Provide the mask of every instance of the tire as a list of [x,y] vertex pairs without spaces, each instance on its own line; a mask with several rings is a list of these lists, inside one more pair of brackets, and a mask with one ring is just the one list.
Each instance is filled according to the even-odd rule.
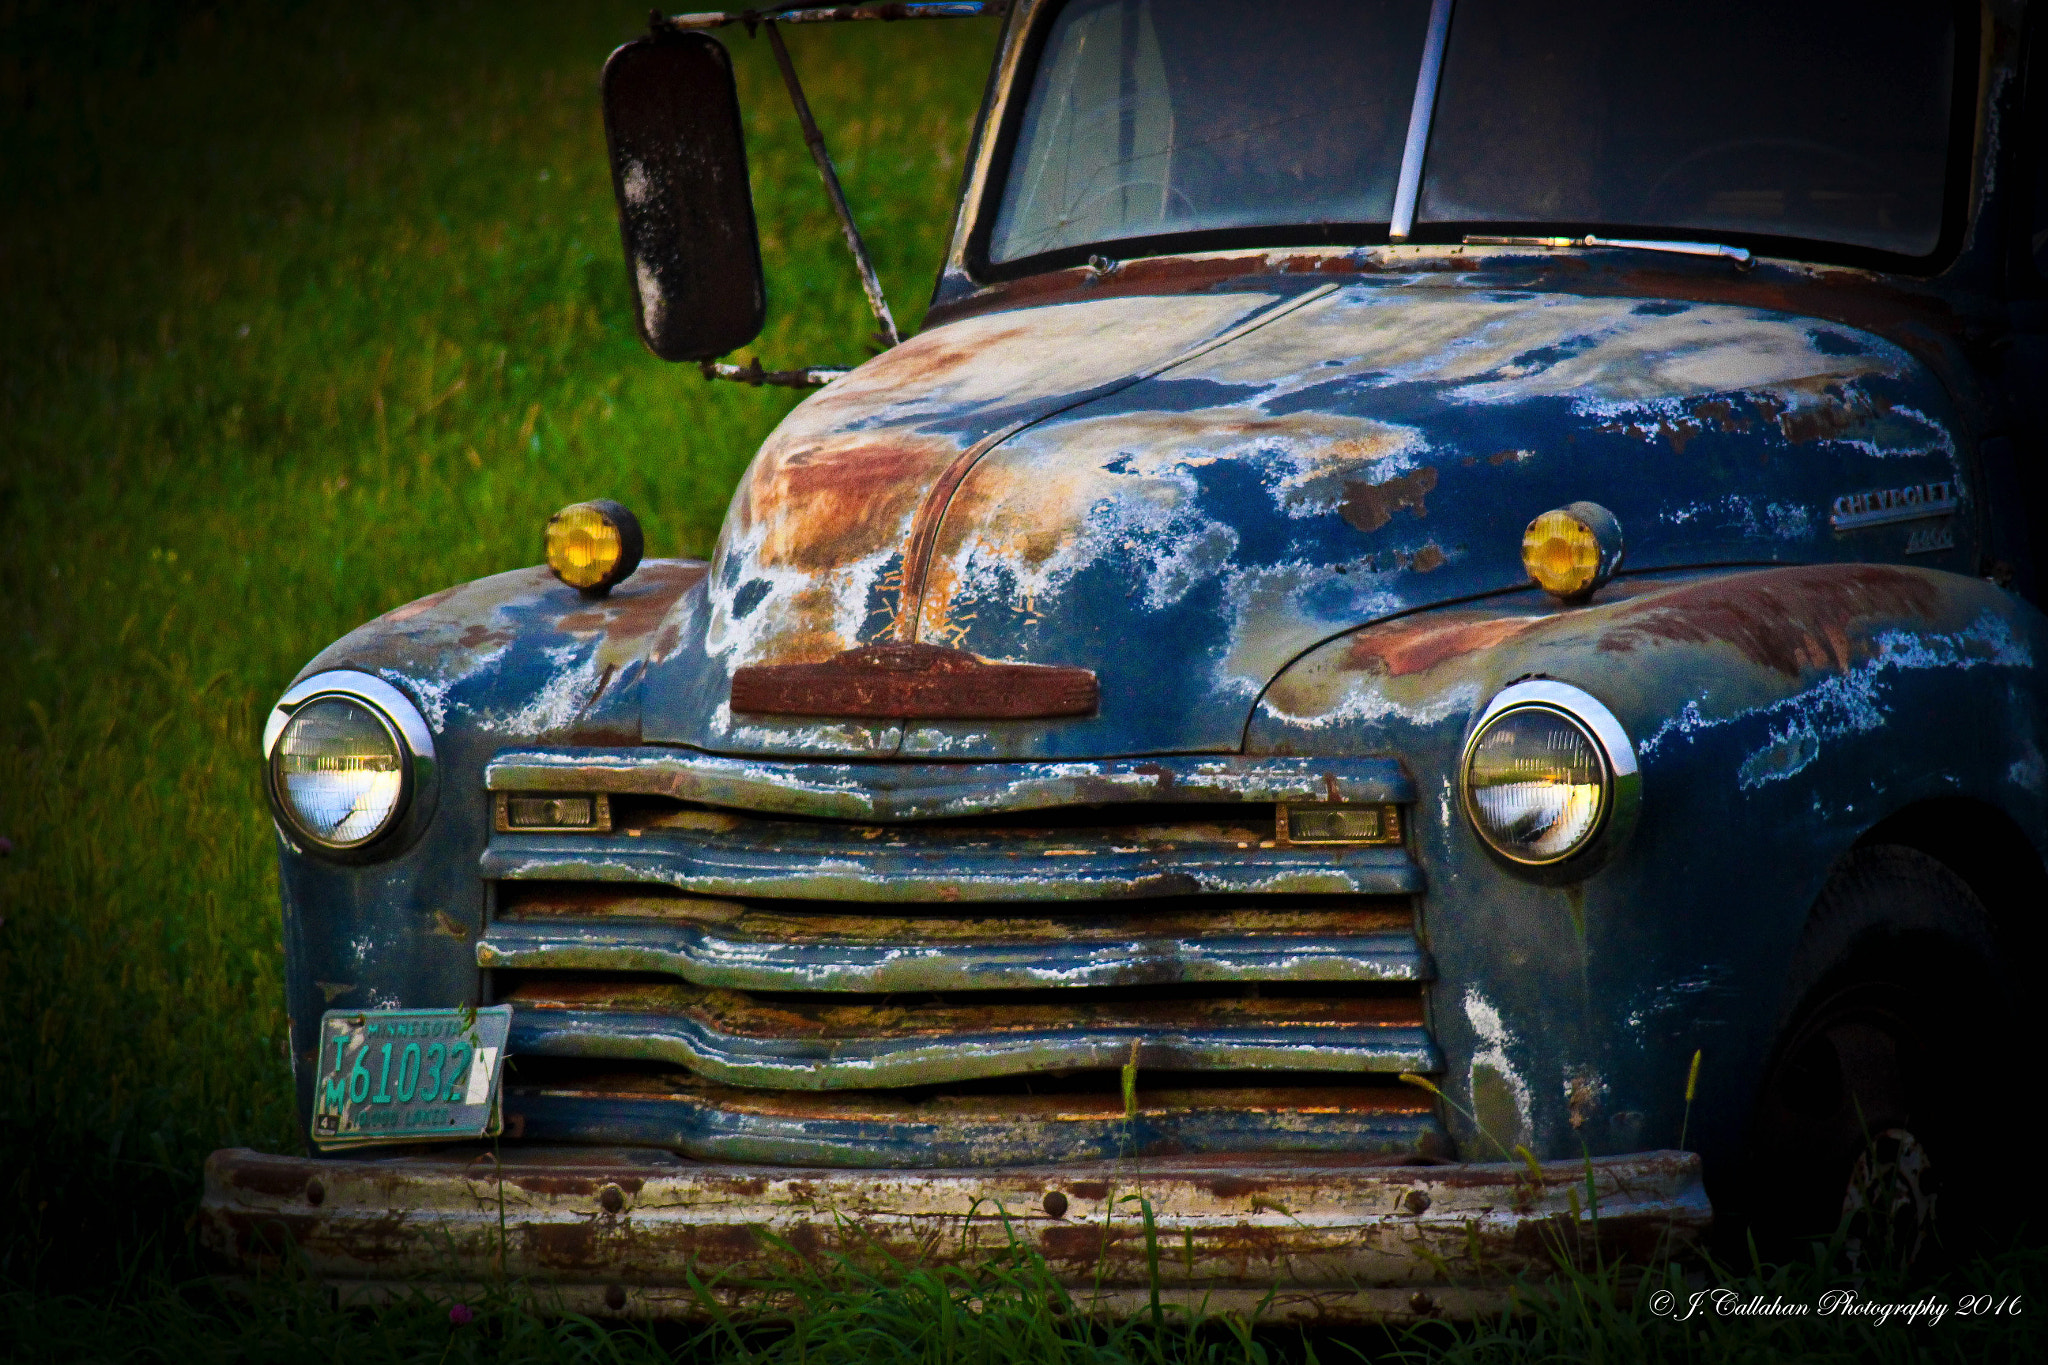
[[2015,1092],[2032,1095],[2032,1077],[1997,1074],[2017,1015],[1986,909],[1957,874],[1919,850],[1885,844],[1854,850],[1842,860],[1818,899],[1789,970],[1786,998],[1792,1002],[1757,1095],[1738,1217],[1769,1258],[1794,1253],[1800,1240],[1845,1231],[1852,1258],[1906,1263],[1938,1250],[1943,1256],[1965,1252],[2011,1219],[2011,1182],[2001,1192],[1988,1151],[2011,1118]]

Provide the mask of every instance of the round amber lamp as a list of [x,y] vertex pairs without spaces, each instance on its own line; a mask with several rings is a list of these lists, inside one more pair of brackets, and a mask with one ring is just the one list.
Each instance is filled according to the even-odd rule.
[[619,504],[605,500],[573,504],[554,514],[545,529],[545,555],[548,566],[562,582],[590,595],[602,594],[631,574],[641,558],[641,534],[636,518]]
[[1595,504],[1582,502],[1545,512],[1528,524],[1522,539],[1522,560],[1531,578],[1544,590],[1566,601],[1583,600],[1611,577],[1621,558],[1620,526],[1612,514]]

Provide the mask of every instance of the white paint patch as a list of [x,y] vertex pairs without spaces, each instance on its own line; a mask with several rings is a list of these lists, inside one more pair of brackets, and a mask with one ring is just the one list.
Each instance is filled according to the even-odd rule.
[[[761,661],[790,662],[784,644],[792,628],[814,633],[826,641],[826,648],[805,651],[822,656],[855,646],[882,576],[900,552],[900,540],[826,570],[786,567],[770,562],[774,557],[763,553],[763,543],[773,529],[769,523],[757,522],[734,545],[721,547],[721,562],[714,568],[704,640],[706,654],[725,660],[730,669]],[[734,612],[736,592],[720,586],[728,557],[743,566],[741,585],[764,582],[768,591],[742,616]],[[830,609],[819,610],[821,597]]]
[[462,672],[454,674],[443,672],[401,672],[381,668],[378,675],[414,697],[431,731],[436,734],[445,732],[449,714],[455,705],[451,694],[456,686],[492,672],[510,651],[512,642],[507,641],[484,653],[460,655],[466,665]]
[[[1224,579],[1224,611],[1229,623],[1226,652],[1214,671],[1214,687],[1220,692],[1257,696],[1278,673],[1305,650],[1331,635],[1331,623],[1327,617],[1302,609],[1301,596],[1329,582],[1325,565],[1298,560],[1236,570]],[[1353,620],[1372,621],[1408,605],[1394,592],[1358,592],[1350,604]]]
[[1664,512],[1659,519],[1673,526],[1738,527],[1748,538],[1793,541],[1808,539],[1814,534],[1814,511],[1802,504],[1767,501],[1743,494],[1730,494],[1720,499],[1690,504]]
[[1482,700],[1478,683],[1465,683],[1434,693],[1425,704],[1407,705],[1383,693],[1376,678],[1359,676],[1334,706],[1317,710],[1314,714],[1296,715],[1288,712],[1269,694],[1267,705],[1274,715],[1290,723],[1311,728],[1330,728],[1350,724],[1372,724],[1393,720],[1420,727],[1431,727],[1455,716],[1471,714]]
[[[1508,1049],[1515,1044],[1497,1008],[1487,1000],[1477,987],[1468,987],[1464,993],[1463,1006],[1469,1023],[1478,1041],[1468,1068],[1468,1094],[1480,1065],[1490,1066],[1501,1076],[1512,1094],[1523,1134],[1534,1133],[1530,1086],[1508,1056]],[[1494,1135],[1501,1139],[1510,1135]]]

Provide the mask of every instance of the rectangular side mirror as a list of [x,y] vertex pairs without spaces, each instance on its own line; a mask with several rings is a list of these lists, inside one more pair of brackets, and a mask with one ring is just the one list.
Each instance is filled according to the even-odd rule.
[[641,339],[656,356],[669,361],[704,360],[728,353],[759,335],[765,316],[765,291],[737,94],[729,56],[722,44],[708,35],[688,33],[633,40],[614,51],[605,65],[601,84],[604,120],[625,253]]

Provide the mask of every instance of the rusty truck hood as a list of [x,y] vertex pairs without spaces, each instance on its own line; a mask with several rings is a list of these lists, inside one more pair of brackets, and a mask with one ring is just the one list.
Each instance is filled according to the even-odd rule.
[[[1203,291],[1069,301],[984,314],[932,328],[808,399],[766,441],[735,493],[710,573],[665,624],[645,692],[645,736],[730,752],[941,757],[1063,757],[1238,749],[1255,699],[1292,658],[1333,635],[1392,615],[1521,585],[1520,531],[1541,510],[1587,498],[1617,513],[1628,541],[1625,569],[1898,557],[1907,528],[1836,531],[1829,513],[1842,496],[1930,484],[1962,490],[1949,396],[1921,361],[1869,332],[1764,308],[1502,288],[1481,278],[1431,274],[1345,281],[1251,278]],[[818,662],[860,645],[911,640],[966,650],[983,659],[1091,668],[1101,683],[1094,717],[1004,722],[853,721],[733,715],[732,671],[745,665]],[[1916,562],[1963,568],[1970,550],[1962,529]]]

